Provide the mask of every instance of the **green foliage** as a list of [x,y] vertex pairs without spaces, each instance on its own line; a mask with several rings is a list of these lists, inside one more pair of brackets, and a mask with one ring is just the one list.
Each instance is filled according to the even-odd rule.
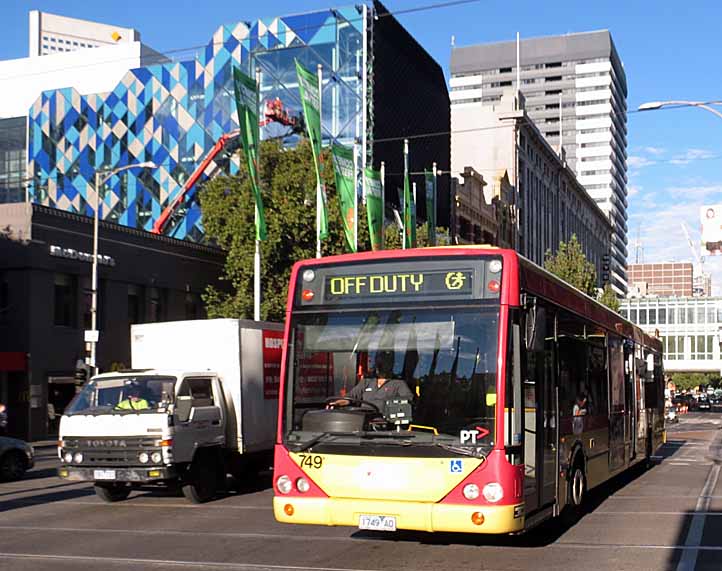
[[[259,172],[268,232],[267,240],[261,243],[261,282],[262,288],[261,319],[284,321],[291,267],[296,261],[315,257],[316,239],[316,183],[310,145],[305,140],[295,148],[283,148],[278,142],[265,141],[261,144]],[[209,317],[253,318],[254,207],[249,179],[245,167],[237,176],[216,178],[206,183],[199,194],[206,236],[228,252],[223,277],[226,287],[208,287],[203,297]],[[326,256],[345,253],[343,232],[331,161],[328,152],[323,152],[324,178],[328,196],[329,239],[322,241],[322,254]],[[366,212],[359,204],[359,251],[370,250]],[[389,226],[385,232],[386,248],[402,247],[396,226]]]
[[599,302],[605,305],[613,311],[618,313],[620,308],[621,303],[620,302],[614,291],[609,284],[606,284],[603,289],[598,299]]
[[692,373],[676,372],[671,374],[671,379],[675,384],[677,392],[693,390],[697,387],[711,385],[715,387],[720,385],[720,377],[718,373]]
[[573,233],[568,243],[560,242],[557,253],[553,256],[550,250],[546,251],[544,267],[550,272],[591,297],[596,297],[596,271],[594,265],[587,260],[577,239]]

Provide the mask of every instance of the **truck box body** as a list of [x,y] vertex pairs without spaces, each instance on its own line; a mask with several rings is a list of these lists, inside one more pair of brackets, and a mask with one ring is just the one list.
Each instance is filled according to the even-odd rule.
[[232,319],[201,320],[138,324],[131,326],[132,369],[179,369],[191,371],[212,371],[221,377],[229,417],[226,426],[226,447],[244,454],[272,449],[277,415],[277,393],[283,324]]

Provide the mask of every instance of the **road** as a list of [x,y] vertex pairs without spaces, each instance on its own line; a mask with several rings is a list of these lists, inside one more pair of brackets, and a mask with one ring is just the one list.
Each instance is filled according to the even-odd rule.
[[717,478],[720,468],[709,456],[722,459],[722,415],[715,413],[688,414],[669,430],[668,441],[649,470],[638,470],[591,494],[589,512],[571,529],[552,523],[522,537],[494,537],[400,532],[385,536],[346,528],[282,525],[275,522],[271,510],[270,478],[259,482],[257,488],[200,506],[187,504],[181,497],[137,491],[126,502],[108,505],[95,498],[91,486],[64,482],[53,476],[57,463],[50,448],[39,449],[37,466],[23,481],[0,484],[0,570],[75,570],[80,569],[180,571],[189,569],[255,571],[289,569],[298,571],[363,570],[577,569],[594,570],[722,570],[722,478]]

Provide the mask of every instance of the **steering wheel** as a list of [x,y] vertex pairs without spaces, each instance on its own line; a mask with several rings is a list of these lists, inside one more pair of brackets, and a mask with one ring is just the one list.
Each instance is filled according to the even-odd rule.
[[381,411],[378,406],[371,402],[360,399],[356,399],[351,397],[343,396],[333,396],[326,399],[325,402],[326,405],[333,405],[339,400],[345,400],[349,402],[349,404],[355,404],[358,408],[362,408],[365,406],[377,414],[381,414]]

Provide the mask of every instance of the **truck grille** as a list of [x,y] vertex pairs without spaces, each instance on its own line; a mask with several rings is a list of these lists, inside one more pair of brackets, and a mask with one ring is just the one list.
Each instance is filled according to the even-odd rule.
[[65,445],[64,450],[71,452],[82,452],[84,457],[82,464],[90,466],[142,466],[138,459],[138,455],[142,450],[149,454],[161,450],[157,443],[157,439],[145,437],[131,437],[111,438],[105,437],[89,438],[64,438]]

